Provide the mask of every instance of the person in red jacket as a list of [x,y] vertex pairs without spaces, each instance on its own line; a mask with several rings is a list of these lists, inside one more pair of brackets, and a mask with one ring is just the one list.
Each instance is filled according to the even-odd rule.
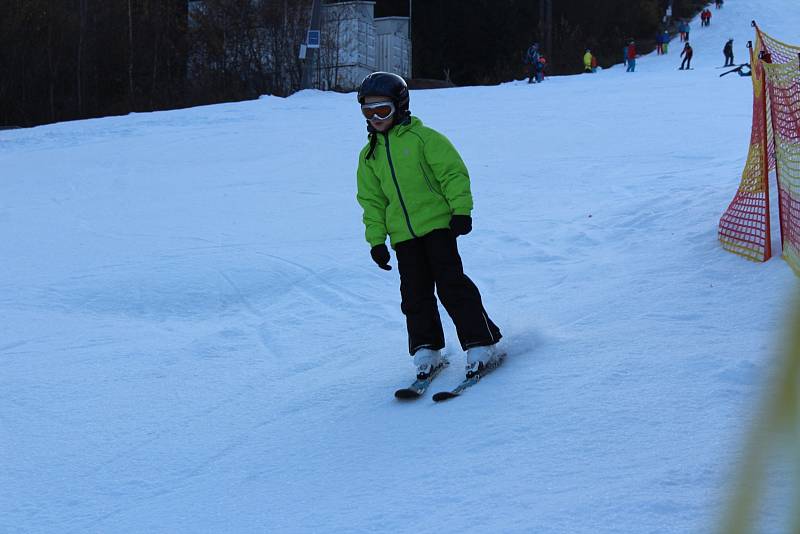
[[630,39],[626,48],[625,53],[625,58],[627,62],[627,72],[635,72],[636,60],[637,55],[636,50],[635,41],[632,39]]
[[701,12],[701,26],[705,26],[706,27],[710,26],[710,22],[712,15],[711,11],[707,8]]
[[693,54],[693,50],[688,41],[686,43],[683,50],[680,55],[684,58],[682,61],[681,66],[679,70],[691,70],[691,61]]
[[538,64],[536,70],[536,74],[537,82],[540,83],[544,81],[544,72],[547,66],[547,60],[545,54],[540,54],[538,61]]

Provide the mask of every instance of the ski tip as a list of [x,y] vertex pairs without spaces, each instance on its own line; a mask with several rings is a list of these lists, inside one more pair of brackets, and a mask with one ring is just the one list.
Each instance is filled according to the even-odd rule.
[[421,395],[420,393],[414,390],[406,388],[396,390],[395,394],[395,398],[402,400],[411,400],[419,398]]
[[458,394],[447,391],[437,392],[439,393],[434,394],[432,398],[434,402],[439,402],[453,398],[458,397]]

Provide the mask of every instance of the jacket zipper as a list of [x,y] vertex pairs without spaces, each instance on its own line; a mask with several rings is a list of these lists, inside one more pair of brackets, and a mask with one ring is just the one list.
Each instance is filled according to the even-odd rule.
[[420,167],[420,171],[430,191],[444,199],[445,198],[443,194],[436,191],[433,187],[430,181],[422,167],[421,165]]
[[390,150],[388,133],[383,133],[386,143],[386,149],[388,161],[393,181],[397,191],[398,196],[405,218],[409,231],[414,238],[418,237],[413,230],[407,208],[403,199],[392,161]]

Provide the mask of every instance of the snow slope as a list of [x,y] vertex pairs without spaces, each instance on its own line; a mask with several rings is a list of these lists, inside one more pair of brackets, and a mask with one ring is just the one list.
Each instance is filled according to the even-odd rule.
[[[507,364],[463,398],[436,406],[427,398],[401,405],[391,395],[413,377],[399,302],[397,270],[382,272],[370,261],[355,197],[355,157],[367,137],[353,95],[306,91],[290,97],[60,124],[0,133],[0,458],[0,533],[241,532],[395,532],[680,533],[709,531],[717,520],[745,430],[777,351],[796,280],[783,260],[754,264],[722,250],[716,239],[716,222],[736,191],[750,138],[750,79],[718,76],[725,39],[735,38],[737,61],[744,61],[751,19],[785,42],[800,42],[800,13],[795,0],[728,1],[706,30],[693,21],[694,71],[680,72],[677,41],[666,57],[644,56],[633,75],[618,66],[598,74],[555,78],[536,86],[523,83],[412,92],[412,112],[450,137],[472,170],[475,231],[459,241],[467,272],[476,282],[510,352]],[[437,381],[434,391],[459,381],[464,358],[447,322],[451,366]],[[787,509],[778,498],[764,509],[763,532],[777,532]]]

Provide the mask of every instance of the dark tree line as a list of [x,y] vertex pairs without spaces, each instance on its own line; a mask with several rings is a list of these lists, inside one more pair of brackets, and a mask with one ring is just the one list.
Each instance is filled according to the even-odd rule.
[[183,96],[186,76],[186,37],[187,1],[168,0],[0,0],[0,125],[24,126],[70,119],[170,107]]
[[[65,120],[253,98],[261,94],[289,95],[299,88],[303,69],[297,52],[307,29],[313,0],[0,0],[0,126],[27,126]],[[496,83],[522,77],[524,51],[533,41],[544,42],[544,21],[540,19],[541,0],[415,0],[412,10],[413,71],[416,78],[450,79],[459,85]],[[668,0],[552,0],[552,50],[545,50],[552,74],[580,72],[584,47],[591,47],[603,67],[620,61],[623,40],[634,36],[644,53],[652,45],[656,32],[663,29],[662,19]],[[409,16],[410,0],[376,0],[375,16]],[[701,0],[673,0],[674,18],[688,18],[708,2]]]
[[255,98],[263,94],[289,95],[301,86],[302,64],[298,57],[299,46],[303,41],[309,24],[311,0],[206,0],[191,11],[189,38],[191,44],[189,62],[191,103],[207,103]]
[[207,0],[201,3],[182,0],[0,0],[0,127],[33,125],[65,120],[251,98],[267,93],[287,95],[298,88],[301,70],[297,49],[307,28],[310,0]]

